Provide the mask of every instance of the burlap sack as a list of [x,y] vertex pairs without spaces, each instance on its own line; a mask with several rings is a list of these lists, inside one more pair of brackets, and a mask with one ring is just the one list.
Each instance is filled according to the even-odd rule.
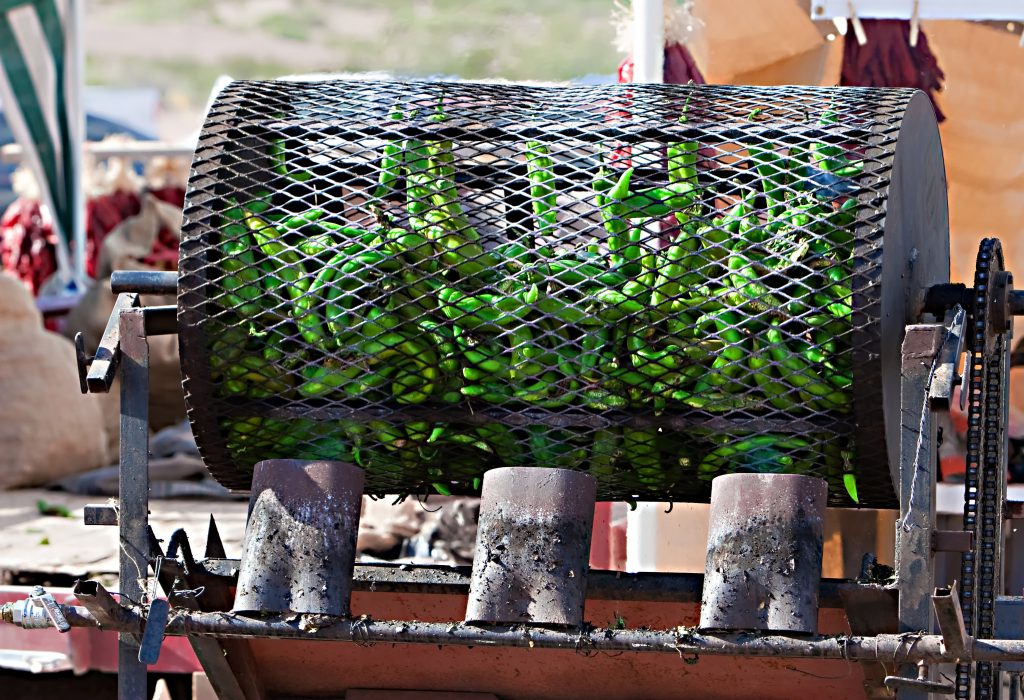
[[19,281],[0,273],[0,422],[0,489],[40,485],[68,475],[100,467],[108,463],[107,438],[103,413],[95,396],[80,394],[74,347],[68,340],[43,329],[42,322],[31,297]]
[[[180,238],[181,209],[148,195],[143,196],[140,214],[125,220],[114,229],[104,241],[98,268],[102,277],[84,296],[77,306],[69,313],[64,326],[64,334],[72,338],[76,332],[83,332],[87,352],[95,352],[117,297],[110,292],[109,275],[112,270],[129,270],[150,269],[140,260],[148,255],[161,228],[167,228]],[[150,355],[150,425],[155,430],[180,422],[185,414],[176,336],[156,336],[149,339]],[[112,440],[117,441],[118,433],[119,394],[116,386],[103,402]],[[145,305],[175,304],[174,297],[145,296],[141,299]]]
[[182,215],[182,210],[145,192],[142,197],[140,214],[123,221],[104,239],[97,270],[97,278],[102,279],[108,278],[113,270],[148,269],[142,261],[152,251],[159,231],[163,228],[169,229],[179,240]]

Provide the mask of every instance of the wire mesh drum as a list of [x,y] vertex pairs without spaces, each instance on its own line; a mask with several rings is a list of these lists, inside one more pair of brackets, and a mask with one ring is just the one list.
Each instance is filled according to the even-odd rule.
[[689,501],[706,499],[714,475],[738,471],[807,473],[829,480],[832,505],[891,506],[899,409],[899,352],[904,324],[916,320],[926,287],[949,279],[944,169],[934,116],[925,95],[907,90],[710,86],[537,87],[456,83],[347,82],[233,82],[214,103],[198,143],[185,208],[179,286],[181,357],[190,418],[208,469],[227,487],[247,489],[255,462],[271,458],[342,459],[366,468],[369,493],[474,493],[484,470],[501,466],[547,466],[586,470],[597,478],[602,499]]

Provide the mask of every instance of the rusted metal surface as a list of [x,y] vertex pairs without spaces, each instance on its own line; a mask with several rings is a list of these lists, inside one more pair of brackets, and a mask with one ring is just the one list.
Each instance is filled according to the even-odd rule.
[[111,273],[110,282],[111,291],[116,294],[129,293],[163,295],[172,295],[177,293],[177,272],[167,272],[136,270],[118,270]]
[[[811,635],[744,633],[710,633],[681,627],[670,630],[600,628],[586,625],[571,630],[529,625],[507,625],[483,627],[456,622],[378,621],[366,617],[333,619],[320,615],[294,614],[254,618],[231,613],[202,613],[175,609],[165,632],[170,636],[196,635],[227,638],[240,637],[397,644],[405,643],[462,646],[500,646],[526,648],[566,649],[590,652],[602,651],[793,658],[845,659],[854,661],[878,660],[890,663],[948,663],[954,661],[939,635],[911,634],[888,634],[865,637],[850,635]],[[967,648],[968,658],[978,661],[1024,661],[1024,640],[973,640]],[[146,624],[138,606],[128,606],[118,615],[117,630],[137,634]],[[71,626],[99,626],[98,621],[83,607],[61,606]]]
[[934,410],[949,410],[954,394],[954,389],[963,381],[958,372],[964,347],[965,327],[967,317],[965,309],[959,305],[946,311],[944,318],[946,332],[938,357],[938,361],[929,386],[929,405]]
[[587,582],[587,574],[597,483],[590,475],[570,470],[510,467],[488,471],[484,476],[475,554],[466,615],[466,622],[495,624],[528,622],[551,625],[579,625],[582,621]]
[[[868,636],[880,634],[890,634],[898,632],[898,607],[896,590],[875,584],[840,583],[836,588],[844,610],[851,633],[858,636]],[[887,672],[882,664],[867,663],[861,665],[864,680],[863,687],[866,700],[880,700],[884,698],[891,698],[891,693],[883,684]],[[831,603],[828,598],[829,582],[823,580],[819,595],[819,605],[826,609]]]
[[114,306],[89,368],[87,379],[88,390],[93,393],[108,393],[111,387],[121,358],[122,349],[120,341],[121,333],[121,313],[138,306],[138,294],[122,294],[117,297]]
[[712,485],[707,557],[702,600],[700,625],[702,629],[727,630],[765,630],[812,634],[816,632],[818,597],[821,575],[824,518],[827,501],[827,484],[819,478],[787,474],[732,474],[715,478]]
[[966,631],[955,582],[950,588],[937,588],[932,597],[937,622],[947,652],[959,659],[964,658],[970,643],[970,639]]
[[82,607],[72,606],[65,606],[65,608],[76,608],[79,612],[84,608],[88,615],[77,615],[80,619],[78,623],[71,621],[72,626],[79,626],[82,622],[86,626],[94,625],[106,629],[122,629],[130,625],[135,621],[128,609],[119,605],[102,585],[95,581],[78,581],[72,591]]
[[897,696],[901,700],[906,697],[914,697],[931,698],[930,694],[951,695],[956,691],[952,684],[941,681],[934,681],[929,678],[930,666],[921,660],[917,664],[917,676],[912,678],[904,676],[886,676],[884,680],[885,687],[896,692]]
[[[587,579],[587,599],[592,600],[615,600],[645,602],[700,602],[704,575],[695,573],[631,572],[590,570]],[[356,564],[353,577],[353,591],[390,592],[421,594],[467,594],[472,568],[465,566],[391,564],[393,563]],[[863,584],[841,579],[822,579],[819,590],[819,605],[824,608],[842,608],[861,619],[878,620],[871,626],[891,625],[882,631],[896,632],[896,591],[877,584]],[[215,558],[198,561],[193,572],[209,578],[221,578],[233,584],[241,563],[236,559]]]
[[[896,584],[899,591],[899,632],[933,631],[932,598],[934,583],[934,556],[932,534],[936,521],[936,464],[937,436],[935,415],[928,399],[935,373],[943,360],[943,350],[949,342],[949,330],[941,324],[916,324],[908,326],[902,347],[901,389],[903,418],[901,428],[899,473],[896,482],[900,495],[900,516],[896,528],[895,553]],[[909,680],[900,687],[900,700],[927,700],[928,693],[919,682],[932,680],[930,667],[923,669],[926,678],[920,679],[921,669],[905,663],[893,673]]]
[[90,504],[83,507],[83,521],[85,525],[94,526],[114,526],[118,525],[118,521],[117,508],[111,505],[101,504]]
[[357,466],[342,462],[290,460],[266,460],[256,465],[237,590],[233,610],[237,612],[264,613],[294,612],[338,616],[348,615],[351,585],[365,472]]
[[[143,600],[143,582],[148,576],[150,545],[150,532],[148,524],[149,466],[149,348],[145,331],[145,320],[142,310],[134,306],[114,311],[119,324],[117,344],[121,368],[120,468],[119,473],[119,589],[123,598],[134,601]],[[147,692],[147,670],[139,660],[140,641],[135,635],[121,634],[119,642],[118,700],[144,700]],[[119,303],[134,304],[133,295],[121,295]],[[91,389],[93,384],[93,373],[91,369],[89,379]],[[109,377],[104,376],[103,381],[109,388]],[[110,367],[111,377],[116,364]]]
[[209,520],[206,542],[206,546],[204,556],[207,558],[215,557],[224,558],[226,554],[223,542],[213,514],[211,514]]

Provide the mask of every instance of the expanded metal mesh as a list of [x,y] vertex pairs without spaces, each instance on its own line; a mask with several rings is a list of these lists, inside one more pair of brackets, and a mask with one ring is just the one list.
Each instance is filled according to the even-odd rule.
[[212,108],[198,146],[186,201],[179,298],[183,371],[190,414],[201,451],[212,473],[228,487],[248,488],[253,463],[273,457],[340,459],[365,467],[369,493],[473,493],[486,469],[519,464],[584,469],[597,476],[602,499],[694,501],[707,498],[712,476],[735,471],[807,473],[828,478],[833,505],[851,505],[854,484],[862,505],[892,506],[894,499],[882,435],[878,316],[883,224],[898,127],[912,91],[708,86],[621,86],[558,88],[468,84],[353,82],[238,82],[226,88]]

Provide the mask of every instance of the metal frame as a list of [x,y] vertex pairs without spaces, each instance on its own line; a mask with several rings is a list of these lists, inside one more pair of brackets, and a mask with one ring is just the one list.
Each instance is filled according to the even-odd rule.
[[[961,660],[1024,663],[1024,640],[1024,630],[1010,629],[1002,640],[979,640],[966,635],[955,589],[934,589],[933,561],[935,549],[964,545],[963,533],[935,529],[936,442],[934,412],[949,408],[964,334],[964,311],[956,306],[942,322],[909,326],[903,346],[901,466],[898,473],[901,510],[897,527],[895,587],[822,581],[822,604],[843,604],[856,634],[845,636],[710,634],[683,628],[663,631],[600,629],[587,625],[561,630],[525,625],[476,627],[459,622],[431,623],[295,616],[250,618],[228,612],[238,563],[225,558],[212,521],[206,560],[196,561],[183,531],[175,531],[164,554],[148,526],[148,335],[175,332],[170,307],[140,308],[138,292],[169,293],[175,285],[174,274],[116,273],[111,286],[121,292],[106,331],[83,383],[92,391],[108,391],[120,368],[122,404],[120,498],[116,514],[102,508],[89,509],[91,523],[119,525],[121,549],[121,600],[117,603],[97,582],[80,582],[74,591],[83,607],[62,607],[71,626],[95,626],[119,632],[119,700],[145,700],[147,667],[138,659],[154,593],[145,590],[151,564],[170,602],[175,605],[163,634],[187,636],[221,699],[264,698],[245,639],[262,637],[336,641],[498,646],[685,654],[797,657],[896,661],[900,673],[884,680],[900,700],[925,700],[948,686],[931,678],[934,664]],[[622,575],[598,572],[590,574],[590,594],[613,599],[682,602],[699,600],[701,576],[656,574]],[[374,567],[355,567],[354,589],[424,590],[461,595],[468,589],[468,571],[449,567]],[[884,621],[859,618],[876,617],[897,590],[899,634],[883,634]],[[1023,599],[999,598],[1000,609],[1017,608]],[[201,603],[185,589],[206,587]],[[940,634],[932,633],[937,618]]]

